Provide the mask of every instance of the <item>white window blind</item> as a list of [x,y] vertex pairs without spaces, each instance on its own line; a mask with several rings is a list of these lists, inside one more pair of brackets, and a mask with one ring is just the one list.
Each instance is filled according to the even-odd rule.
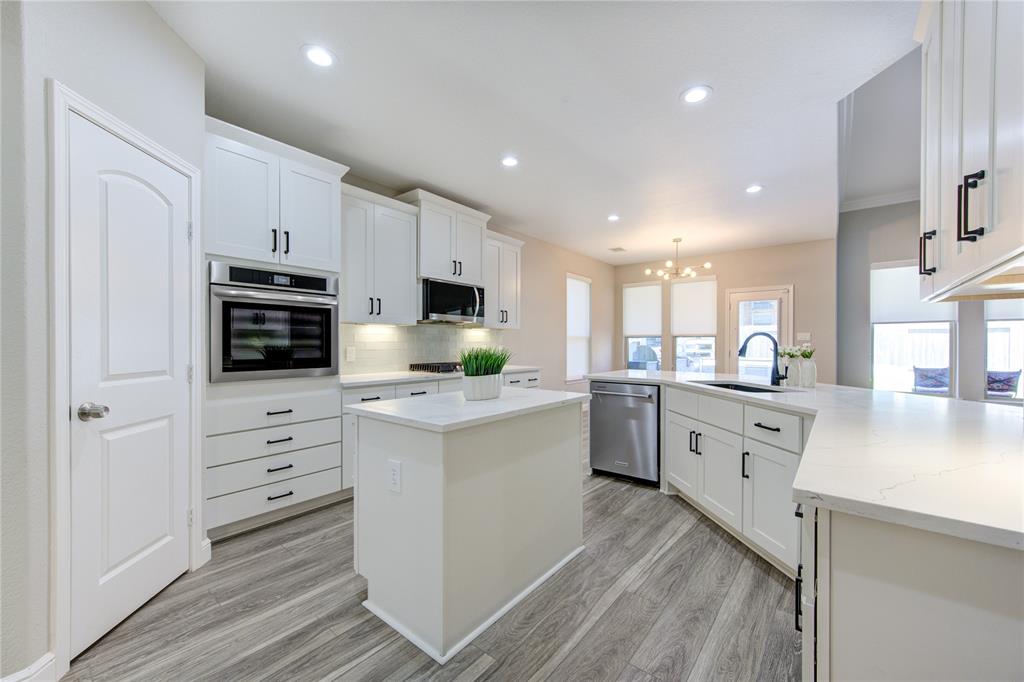
[[870,311],[872,323],[914,322],[951,321],[955,319],[955,303],[929,303],[920,301],[919,278],[916,267],[911,266],[873,268],[870,274]]
[[984,301],[986,320],[1020,320],[1024,319],[1024,299],[994,299]]
[[661,336],[662,330],[662,287],[660,283],[628,286],[623,287],[623,334],[627,337],[644,337]]
[[590,371],[590,340],[591,332],[590,309],[590,280],[572,275],[566,275],[566,308],[567,316],[566,339],[566,379],[570,381],[582,379],[584,375]]
[[673,336],[715,336],[717,328],[717,282],[713,279],[675,282],[671,285],[671,332]]

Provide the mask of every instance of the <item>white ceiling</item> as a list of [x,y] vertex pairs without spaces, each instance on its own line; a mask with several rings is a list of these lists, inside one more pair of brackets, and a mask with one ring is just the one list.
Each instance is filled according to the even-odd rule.
[[[493,214],[495,225],[523,232],[618,265],[664,257],[679,235],[686,253],[707,253],[835,236],[837,208],[837,101],[911,50],[917,2],[853,2],[529,3],[452,3],[156,2],[153,6],[207,63],[207,111],[212,115],[350,165],[354,174],[400,191],[421,186]],[[305,42],[325,45],[340,57],[334,68],[317,70],[299,52]],[[687,106],[678,101],[681,90],[694,83],[711,83],[715,94],[701,105]],[[498,164],[505,153],[515,153],[522,163],[511,171]],[[744,188],[755,181],[766,187],[759,196],[746,195]],[[623,217],[617,224],[605,220],[612,211]]]
[[920,163],[920,127],[921,57],[919,48],[914,50],[850,94],[843,106],[845,113],[840,114],[840,194],[841,210],[863,208],[917,199],[919,195]]

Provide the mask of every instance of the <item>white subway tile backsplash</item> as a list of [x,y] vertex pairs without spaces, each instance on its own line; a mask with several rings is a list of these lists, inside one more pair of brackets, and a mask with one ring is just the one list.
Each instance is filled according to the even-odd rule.
[[[341,373],[354,374],[406,370],[411,363],[457,361],[459,352],[464,348],[501,345],[501,330],[459,327],[452,325],[427,325],[403,326],[341,324],[340,328],[341,358]],[[348,361],[347,348],[355,348],[355,360]]]

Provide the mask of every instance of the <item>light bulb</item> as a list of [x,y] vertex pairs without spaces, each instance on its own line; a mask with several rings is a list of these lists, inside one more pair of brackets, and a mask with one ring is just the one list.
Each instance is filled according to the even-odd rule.
[[710,262],[705,262],[703,265],[704,269],[711,269],[712,265],[712,263]]
[[687,266],[684,270],[684,274],[689,274],[691,271],[692,273],[692,268],[689,266]]
[[644,270],[644,274],[648,276],[652,274],[652,270],[651,268],[647,268]]
[[670,268],[673,264],[673,261],[671,260],[666,260],[665,262],[665,266]]
[[697,274],[695,271],[691,271],[690,275],[688,275],[692,278],[697,276]]
[[665,280],[669,280],[670,279],[670,275],[667,273],[665,273],[663,277]]
[[307,45],[303,47],[306,58],[314,64],[321,67],[328,67],[332,65],[334,61],[334,56],[330,51],[322,47],[314,45]]
[[662,269],[658,269],[656,275],[657,273],[657,276],[661,277],[665,274],[663,270]]

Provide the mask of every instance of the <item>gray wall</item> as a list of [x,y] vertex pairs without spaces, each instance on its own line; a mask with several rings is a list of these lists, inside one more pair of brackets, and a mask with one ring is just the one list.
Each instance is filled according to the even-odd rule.
[[870,355],[870,271],[872,263],[913,259],[917,258],[917,240],[919,229],[919,201],[840,213],[837,242],[837,313],[838,351],[837,384],[870,388],[871,380]]
[[2,24],[2,232],[0,236],[0,357],[0,618],[0,677],[30,665],[49,650],[49,524],[50,496],[48,400],[48,262],[46,105],[45,78],[56,79],[193,164],[202,167],[204,124],[204,63],[145,3],[83,2],[79,3],[1,2]]

